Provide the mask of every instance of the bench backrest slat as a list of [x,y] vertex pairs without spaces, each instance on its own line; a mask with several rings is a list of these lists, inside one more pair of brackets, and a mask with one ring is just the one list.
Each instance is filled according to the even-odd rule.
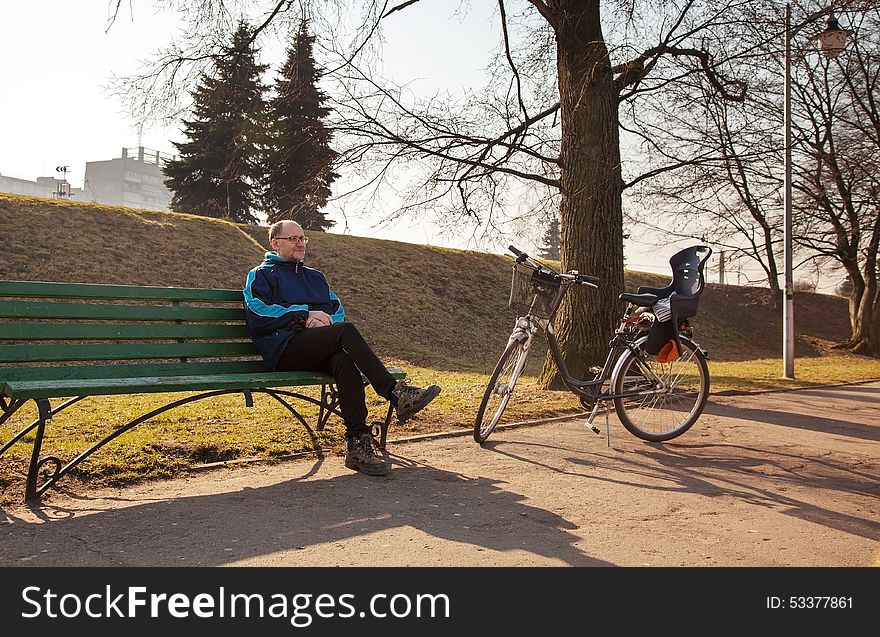
[[207,323],[183,324],[131,323],[127,324],[87,323],[0,323],[0,343],[4,340],[104,340],[127,339],[125,340],[158,339],[241,339],[248,337],[243,324]]
[[165,287],[135,286],[104,284],[88,284],[21,281],[0,281],[0,297],[32,297],[98,299],[132,299],[180,301],[213,301],[242,302],[242,290]]
[[139,320],[237,321],[243,320],[243,309],[231,307],[178,306],[162,305],[126,305],[87,303],[19,301],[0,301],[0,318],[76,319]]
[[211,374],[264,372],[265,368],[246,332],[241,290],[152,287],[44,282],[0,281],[0,385],[15,380],[64,380],[137,377],[141,378]]
[[85,361],[104,360],[157,359],[183,357],[255,356],[257,353],[252,343],[217,343],[185,342],[183,343],[119,343],[107,345],[99,344],[80,344],[0,345],[0,362],[5,363],[18,362]]

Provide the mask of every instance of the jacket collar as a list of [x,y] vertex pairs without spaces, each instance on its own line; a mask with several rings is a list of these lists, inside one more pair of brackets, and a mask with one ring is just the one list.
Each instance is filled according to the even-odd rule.
[[305,265],[303,260],[288,261],[282,258],[274,251],[265,252],[264,259],[264,265],[279,265],[291,267],[297,272]]

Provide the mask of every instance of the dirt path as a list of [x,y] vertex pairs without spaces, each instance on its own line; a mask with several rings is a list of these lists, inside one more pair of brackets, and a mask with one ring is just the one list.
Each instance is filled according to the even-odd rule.
[[611,443],[583,428],[582,419],[497,431],[483,449],[466,436],[390,446],[395,464],[391,476],[376,479],[346,471],[339,456],[202,472],[188,478],[127,488],[52,494],[42,506],[5,508],[0,517],[0,566],[303,565],[518,565],[863,566],[880,564],[880,382],[862,385],[712,398],[705,415],[689,433],[669,444],[646,444],[634,438],[612,417]]

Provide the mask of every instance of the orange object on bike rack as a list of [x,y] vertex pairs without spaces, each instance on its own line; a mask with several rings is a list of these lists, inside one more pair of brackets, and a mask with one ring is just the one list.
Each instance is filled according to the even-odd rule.
[[680,353],[674,339],[663,346],[656,356],[656,360],[661,363],[665,363],[673,361],[680,357]]

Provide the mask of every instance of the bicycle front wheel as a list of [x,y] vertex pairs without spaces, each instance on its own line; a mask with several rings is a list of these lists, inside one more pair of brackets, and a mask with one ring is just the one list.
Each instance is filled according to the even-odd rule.
[[500,358],[485,390],[476,418],[474,428],[474,438],[477,443],[484,443],[500,421],[504,411],[510,400],[517,380],[522,371],[528,351],[524,342],[514,340],[508,346]]
[[[659,363],[652,357],[628,350],[623,354],[616,367],[613,388],[615,395],[636,392],[653,392],[646,394],[614,399],[615,410],[620,420],[627,430],[641,439],[654,442],[668,441],[686,432],[700,416],[706,403],[709,390],[709,374],[705,356],[693,342],[681,336],[682,351],[679,359],[666,363]],[[655,376],[663,382],[663,386],[659,391]]]

